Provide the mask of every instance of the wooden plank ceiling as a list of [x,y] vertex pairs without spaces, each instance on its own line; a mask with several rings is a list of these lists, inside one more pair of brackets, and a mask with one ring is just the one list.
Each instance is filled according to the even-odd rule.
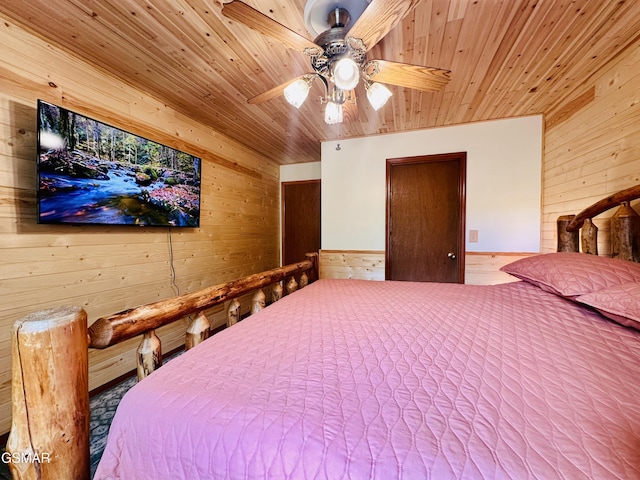
[[[591,100],[583,85],[597,69],[640,39],[640,2],[636,0],[423,0],[369,53],[368,57],[450,69],[451,80],[444,90],[434,93],[391,87],[394,96],[378,113],[372,110],[359,86],[358,118],[332,127],[324,123],[320,86],[316,81],[307,102],[298,110],[288,104],[282,96],[261,105],[249,105],[246,100],[311,69],[307,57],[221,15],[222,2],[214,0],[2,0],[0,14],[51,42],[110,72],[154,96],[175,109],[251,147],[282,164],[320,160],[320,141],[433,127],[531,114],[545,114],[548,122],[557,121]],[[245,0],[248,4],[313,41],[304,24],[303,15],[306,0]]]

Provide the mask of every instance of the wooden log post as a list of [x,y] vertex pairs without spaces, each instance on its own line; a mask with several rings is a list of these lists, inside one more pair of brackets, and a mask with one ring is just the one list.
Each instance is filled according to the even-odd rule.
[[296,291],[298,287],[298,284],[294,276],[291,276],[289,280],[286,285],[286,294],[290,294]]
[[579,235],[578,231],[567,231],[567,227],[575,217],[575,215],[563,215],[557,218],[557,252],[579,252]]
[[630,205],[628,201],[623,201],[620,206],[612,216],[610,220],[611,224],[611,257],[631,261],[640,262],[640,217]]
[[587,218],[584,222],[581,231],[581,244],[583,253],[588,254],[598,255],[598,251],[597,238],[598,230],[597,226],[593,223],[591,219]]
[[305,256],[307,260],[311,262],[311,267],[308,271],[309,281],[313,282],[319,279],[319,255],[317,251],[312,253],[307,253]]
[[299,288],[303,288],[307,286],[309,282],[309,278],[306,273],[307,272],[303,272],[300,276]]
[[186,332],[185,345],[185,350],[188,350],[207,339],[209,335],[211,325],[209,320],[203,312],[199,312],[195,318],[191,322]]
[[14,325],[12,335],[12,426],[6,449],[9,466],[13,479],[90,479],[89,444],[88,344],[86,312],[78,307],[59,307],[31,314],[17,321]]
[[272,290],[272,302],[274,303],[280,300],[281,299],[283,294],[283,290],[282,286],[280,282],[277,282],[273,285]]
[[240,303],[238,299],[234,297],[230,303],[227,312],[227,328],[232,326],[236,324],[240,319]]
[[266,302],[266,297],[262,289],[258,289],[254,294],[252,298],[251,305],[251,313],[252,315],[256,313],[265,308]]
[[137,350],[137,373],[138,381],[142,380],[162,365],[161,341],[160,340],[155,333],[155,330],[151,330],[143,334],[143,338]]

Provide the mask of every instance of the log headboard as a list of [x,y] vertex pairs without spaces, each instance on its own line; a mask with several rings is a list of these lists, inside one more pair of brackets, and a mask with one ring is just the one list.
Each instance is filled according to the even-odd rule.
[[557,218],[557,229],[558,235],[557,252],[580,252],[598,255],[597,234],[598,230],[592,221],[594,217],[613,208],[618,207],[611,218],[611,257],[637,262],[640,262],[640,215],[631,207],[630,202],[640,198],[640,185],[636,185],[613,194],[591,205],[575,215],[563,215]]

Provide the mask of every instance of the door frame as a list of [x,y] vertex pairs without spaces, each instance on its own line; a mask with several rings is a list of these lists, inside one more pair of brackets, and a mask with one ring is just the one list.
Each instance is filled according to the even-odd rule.
[[390,229],[391,221],[390,215],[391,209],[391,175],[393,166],[421,163],[427,163],[458,160],[460,164],[458,188],[458,195],[460,202],[459,220],[458,229],[459,232],[457,250],[456,254],[458,259],[458,277],[459,283],[464,283],[465,279],[466,224],[466,174],[467,152],[456,152],[443,154],[423,155],[410,157],[388,158],[386,161],[386,203],[385,226],[385,279],[388,280],[391,274]]

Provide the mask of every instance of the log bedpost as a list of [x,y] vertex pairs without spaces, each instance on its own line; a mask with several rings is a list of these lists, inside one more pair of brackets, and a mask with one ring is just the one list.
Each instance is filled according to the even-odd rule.
[[598,230],[597,226],[594,224],[590,218],[585,219],[585,220],[581,230],[581,237],[582,253],[589,254],[598,255],[597,236]]
[[634,209],[630,205],[628,201],[623,201],[610,220],[611,224],[611,257],[636,262],[640,262],[640,217]]
[[89,444],[88,344],[86,311],[78,307],[60,307],[34,313],[20,319],[14,325],[12,335],[12,426],[6,449],[10,456],[20,460],[8,462],[13,479],[90,479]]
[[240,303],[237,298],[233,298],[230,303],[227,312],[227,327],[230,327],[236,324],[240,319]]
[[299,288],[303,288],[307,286],[309,282],[309,279],[306,273],[307,272],[303,272],[300,277]]
[[308,272],[308,276],[311,283],[319,279],[319,255],[317,251],[312,253],[308,253],[305,255],[306,259],[310,261],[312,265],[310,270]]
[[277,282],[273,285],[272,290],[272,302],[274,303],[280,300],[281,299],[283,294],[283,290],[282,286],[280,282]]
[[292,275],[286,285],[286,290],[287,294],[290,294],[296,291],[298,287],[298,284],[293,275]]
[[155,333],[155,330],[151,330],[144,333],[143,338],[137,350],[137,373],[138,381],[142,380],[162,365],[161,342]]
[[578,231],[567,231],[567,227],[575,217],[575,215],[563,215],[557,218],[557,252],[579,252],[579,235]]
[[188,350],[200,343],[208,338],[211,324],[206,315],[201,311],[192,321],[187,329],[185,341],[185,350]]
[[258,289],[254,294],[252,298],[251,305],[251,313],[252,315],[256,313],[265,308],[266,302],[266,297],[262,289]]

